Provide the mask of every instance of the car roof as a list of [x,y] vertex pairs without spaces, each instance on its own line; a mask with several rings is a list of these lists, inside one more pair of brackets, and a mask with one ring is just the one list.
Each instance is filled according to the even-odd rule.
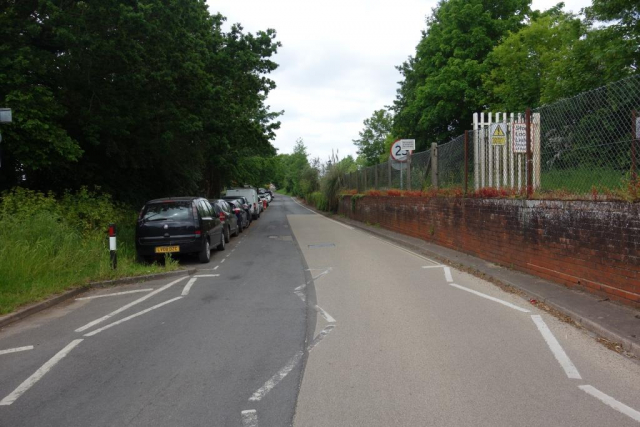
[[170,197],[155,199],[146,202],[146,204],[153,203],[171,202],[174,201],[190,201],[198,199],[202,199],[203,197],[196,196],[192,196],[190,197]]

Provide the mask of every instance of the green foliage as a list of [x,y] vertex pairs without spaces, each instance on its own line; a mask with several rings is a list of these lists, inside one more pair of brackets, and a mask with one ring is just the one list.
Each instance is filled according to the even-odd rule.
[[[58,2],[42,0],[35,2],[9,2],[0,15],[0,76],[0,104],[14,109],[14,123],[3,127],[3,166],[0,170],[0,190],[19,184],[24,174],[30,188],[60,192],[68,188],[100,186],[116,199],[134,203],[169,194],[216,194],[222,186],[235,180],[247,180],[246,165],[239,164],[238,159],[259,156],[269,158],[276,154],[271,142],[279,125],[276,120],[279,113],[270,112],[264,101],[276,84],[265,76],[278,66],[271,59],[279,46],[273,30],[246,34],[240,25],[233,25],[226,33],[222,28],[225,17],[210,14],[204,0],[123,2],[115,0],[89,0],[78,2]],[[260,178],[250,175],[252,183]]]
[[329,211],[329,204],[327,198],[322,192],[316,191],[307,195],[306,199],[307,203],[308,203],[320,210],[325,211]]
[[306,148],[301,138],[296,141],[293,153],[289,155],[280,156],[282,175],[282,185],[278,181],[275,186],[284,188],[285,191],[297,197],[305,197],[306,195],[318,190],[319,186],[319,172],[317,168],[310,165]]
[[380,156],[385,152],[385,141],[390,134],[393,120],[393,116],[387,110],[381,109],[375,111],[370,118],[364,120],[364,128],[359,133],[360,138],[352,141],[358,148],[358,154],[365,159],[365,165],[368,166],[374,165],[379,163]]
[[[46,298],[52,294],[93,281],[135,275],[174,270],[178,267],[175,261],[170,260],[163,265],[141,265],[136,262],[135,243],[135,223],[136,213],[111,204],[109,195],[101,195],[82,188],[77,194],[67,193],[58,200],[52,195],[18,188],[3,195],[0,205],[0,303],[0,315],[10,312],[18,306]],[[110,266],[107,226],[110,221],[118,224],[118,268],[115,272]]]

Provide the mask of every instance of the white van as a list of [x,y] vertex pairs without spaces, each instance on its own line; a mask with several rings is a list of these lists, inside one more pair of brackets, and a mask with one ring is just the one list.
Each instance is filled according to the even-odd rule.
[[258,219],[262,210],[262,205],[258,198],[257,190],[254,188],[247,187],[245,188],[235,188],[226,190],[226,196],[241,196],[246,197],[249,202],[250,208],[250,213],[253,219]]

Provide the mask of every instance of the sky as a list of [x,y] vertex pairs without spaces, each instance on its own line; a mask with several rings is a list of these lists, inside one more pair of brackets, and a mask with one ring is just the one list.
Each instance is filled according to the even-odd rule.
[[[277,31],[277,40],[283,44],[273,59],[280,67],[269,76],[278,86],[269,96],[267,103],[273,111],[285,111],[280,118],[281,126],[273,143],[280,153],[291,153],[298,138],[302,138],[311,158],[319,157],[322,162],[326,162],[334,149],[341,158],[350,155],[356,156],[357,149],[352,142],[363,128],[363,121],[371,116],[373,112],[393,103],[401,74],[394,68],[402,63],[414,52],[436,0],[326,0],[322,1],[286,0],[208,0],[210,13],[219,12],[228,19],[226,30],[233,23],[240,23],[248,33],[272,28]],[[591,4],[591,0],[565,0],[565,9],[578,13],[580,9]],[[556,4],[557,0],[533,0],[531,8],[545,10]]]

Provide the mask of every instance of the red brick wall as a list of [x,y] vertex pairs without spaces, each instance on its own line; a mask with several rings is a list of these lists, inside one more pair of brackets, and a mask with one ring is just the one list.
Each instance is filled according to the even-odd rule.
[[569,286],[579,286],[585,289],[631,305],[640,306],[640,205],[612,202],[554,201],[487,199],[388,197],[370,197],[356,198],[354,206],[350,196],[344,196],[340,203],[339,212],[352,219],[372,223],[391,230],[427,240],[437,244],[464,252],[504,266],[511,267]]

